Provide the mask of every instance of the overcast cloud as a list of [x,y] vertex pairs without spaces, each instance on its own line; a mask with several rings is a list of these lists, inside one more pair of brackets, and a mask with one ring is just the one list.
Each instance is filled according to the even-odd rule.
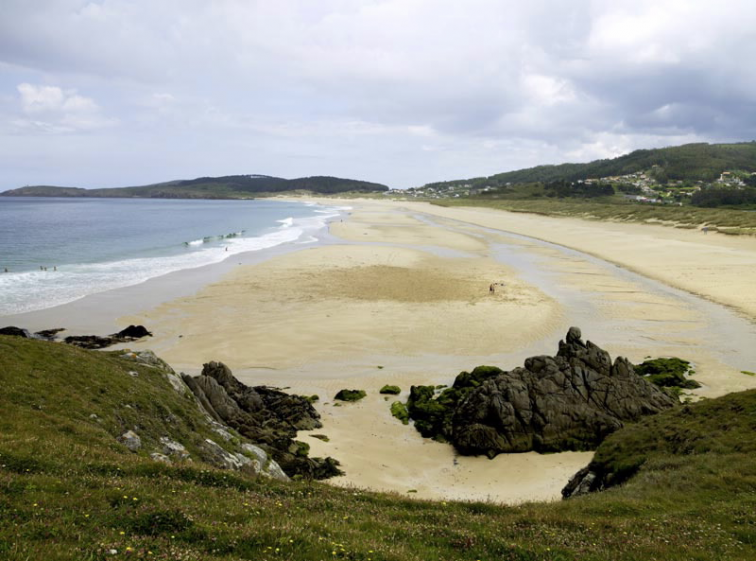
[[752,0],[615,0],[609,1],[397,0],[0,0],[0,190],[31,184],[77,185],[87,187],[121,186],[208,175],[256,173],[281,176],[333,175],[377,181],[396,187],[417,186],[431,181],[485,175],[539,164],[613,157],[635,149],[697,142],[756,140],[756,3]]

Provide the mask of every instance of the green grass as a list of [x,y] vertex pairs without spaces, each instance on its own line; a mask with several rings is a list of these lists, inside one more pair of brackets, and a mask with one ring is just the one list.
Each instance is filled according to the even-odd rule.
[[430,202],[440,206],[466,206],[490,208],[515,212],[539,214],[549,216],[563,216],[597,220],[607,220],[658,224],[687,229],[698,228],[705,224],[709,225],[710,232],[717,232],[733,235],[756,235],[756,213],[743,210],[699,208],[700,207],[642,204],[622,201],[612,198],[599,200],[547,199],[491,199],[482,197],[454,199],[436,200]]
[[[748,560],[756,556],[756,392],[747,392],[691,405],[615,433],[598,451],[596,461],[609,470],[634,469],[638,474],[624,485],[596,495],[555,503],[509,507],[488,503],[427,502],[396,494],[381,494],[303,481],[280,483],[215,469],[200,461],[199,441],[214,436],[193,400],[178,394],[158,371],[129,362],[111,353],[86,351],[62,345],[0,336],[0,557],[3,561],[140,559],[223,560],[303,560],[416,561],[433,559],[534,561],[677,560]],[[190,449],[195,462],[169,466],[151,461],[146,454],[163,433],[180,440]],[[145,445],[137,455],[114,442],[121,430],[136,425]]]

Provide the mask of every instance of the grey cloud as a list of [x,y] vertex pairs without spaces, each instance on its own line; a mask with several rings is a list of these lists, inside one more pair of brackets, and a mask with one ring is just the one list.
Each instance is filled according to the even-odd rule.
[[[343,0],[258,2],[181,0],[148,1],[6,0],[0,30],[0,143],[9,144],[8,135],[65,135],[65,164],[55,151],[63,140],[48,139],[38,144],[51,164],[37,175],[81,174],[76,184],[102,183],[109,169],[128,183],[138,182],[133,167],[102,147],[126,145],[152,180],[202,173],[350,174],[403,187],[447,177],[487,174],[523,166],[610,155],[638,147],[690,140],[749,139],[755,136],[756,75],[745,69],[756,54],[756,6],[751,1],[724,0],[717,3],[637,0],[555,2],[536,0],[525,4],[508,0]],[[0,154],[0,189],[12,187],[30,172]],[[91,168],[92,151],[113,165]],[[43,110],[33,96],[53,95]]]

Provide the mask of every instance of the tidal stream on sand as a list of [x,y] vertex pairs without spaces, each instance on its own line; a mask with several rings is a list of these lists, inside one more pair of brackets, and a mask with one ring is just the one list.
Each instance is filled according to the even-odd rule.
[[[753,370],[756,365],[756,324],[729,308],[646,277],[585,253],[556,244],[517,234],[424,215],[414,215],[421,222],[489,240],[491,254],[497,260],[514,268],[520,278],[559,302],[563,308],[563,320],[556,333],[561,334],[571,325],[580,326],[585,334],[616,354],[622,352],[632,354],[635,361],[647,356],[675,355],[693,360],[713,360],[732,369],[734,376],[741,377],[740,371]],[[543,348],[541,343],[534,342],[534,348]],[[534,354],[526,349],[524,355]]]

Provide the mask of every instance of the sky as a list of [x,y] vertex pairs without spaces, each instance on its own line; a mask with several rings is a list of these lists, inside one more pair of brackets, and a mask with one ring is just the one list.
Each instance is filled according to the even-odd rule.
[[0,0],[0,190],[39,184],[93,187],[140,185],[174,179],[237,174],[263,174],[289,178],[327,174],[377,182],[403,189],[435,181],[484,176],[537,165],[611,158],[637,149],[701,142],[749,141],[756,139],[756,5],[755,0],[463,0]]

